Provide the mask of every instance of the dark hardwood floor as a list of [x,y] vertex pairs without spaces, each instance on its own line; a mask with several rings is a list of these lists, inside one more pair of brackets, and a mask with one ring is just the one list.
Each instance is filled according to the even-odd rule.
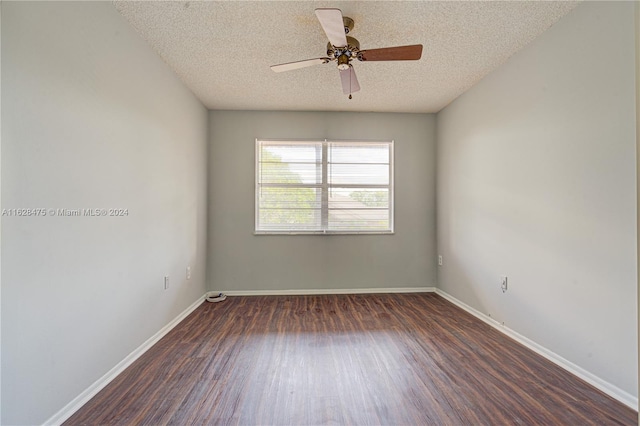
[[65,425],[145,424],[204,425],[212,424],[269,425],[349,424],[358,425],[597,425],[637,424],[637,413],[512,340],[435,294],[230,297],[224,302],[202,305],[69,419]]

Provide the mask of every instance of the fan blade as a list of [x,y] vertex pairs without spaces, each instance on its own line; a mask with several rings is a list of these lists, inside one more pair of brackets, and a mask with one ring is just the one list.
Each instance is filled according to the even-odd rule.
[[270,67],[274,72],[280,72],[292,70],[306,67],[318,64],[323,64],[328,63],[331,59],[324,57],[326,58],[318,58],[299,61],[274,65]]
[[359,91],[360,87],[353,67],[351,66],[346,70],[340,70],[340,74],[342,85],[344,95],[345,94],[350,94]]
[[360,61],[384,61],[407,60],[419,60],[421,57],[423,47],[420,43],[416,45],[413,45],[394,47],[365,50],[361,51]]
[[336,47],[342,47],[347,46],[347,42],[342,13],[340,9],[330,8],[319,8],[314,10],[317,17],[331,44]]

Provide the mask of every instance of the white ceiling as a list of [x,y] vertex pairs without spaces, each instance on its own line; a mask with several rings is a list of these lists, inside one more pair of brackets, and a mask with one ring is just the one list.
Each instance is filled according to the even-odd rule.
[[[170,2],[142,1],[115,1],[115,6],[160,55],[208,109],[416,112],[428,113],[440,110],[573,9],[577,2],[517,1],[482,2],[476,1],[419,1],[415,2],[393,1],[191,1]],[[333,63],[279,73],[270,70],[270,65],[325,56],[327,39],[314,13],[317,7],[336,7],[356,22],[350,34],[359,40],[362,50],[419,43],[425,45],[421,61],[385,62],[353,62],[361,88],[350,101],[342,92],[338,70]]]

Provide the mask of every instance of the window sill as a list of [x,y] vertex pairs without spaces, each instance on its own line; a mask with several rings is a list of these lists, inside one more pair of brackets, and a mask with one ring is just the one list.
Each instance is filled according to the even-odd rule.
[[393,235],[396,233],[393,231],[326,231],[328,232],[320,231],[254,231],[254,235],[258,236],[267,235],[283,235],[287,236],[304,235],[330,236],[341,235]]

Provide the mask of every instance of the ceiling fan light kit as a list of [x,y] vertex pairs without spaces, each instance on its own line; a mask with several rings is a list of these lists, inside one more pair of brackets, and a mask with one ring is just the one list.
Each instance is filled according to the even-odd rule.
[[273,72],[282,72],[306,67],[318,64],[325,64],[331,62],[336,62],[339,71],[344,95],[348,94],[352,100],[352,93],[359,91],[360,87],[352,63],[355,58],[361,61],[386,61],[409,60],[420,60],[423,46],[420,44],[376,49],[360,50],[360,42],[353,37],[347,35],[353,30],[354,20],[348,17],[343,17],[340,9],[330,8],[320,8],[315,10],[316,15],[329,41],[327,48],[327,57],[318,58],[280,64],[271,66]]

